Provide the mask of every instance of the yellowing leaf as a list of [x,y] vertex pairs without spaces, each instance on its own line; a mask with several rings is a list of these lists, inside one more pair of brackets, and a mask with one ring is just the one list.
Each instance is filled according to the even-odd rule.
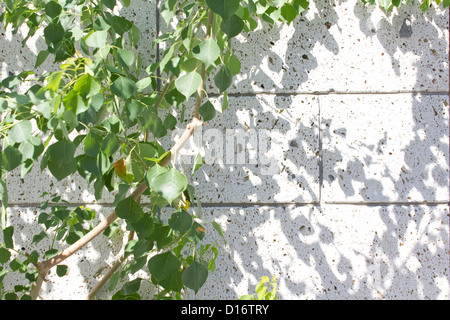
[[125,163],[125,159],[121,158],[123,159],[118,160],[114,165],[114,169],[116,173],[120,178],[124,178],[125,177],[127,172],[127,168]]

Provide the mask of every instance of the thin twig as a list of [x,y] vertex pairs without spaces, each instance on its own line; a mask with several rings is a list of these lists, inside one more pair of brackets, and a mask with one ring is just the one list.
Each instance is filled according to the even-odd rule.
[[[88,233],[62,252],[49,260],[43,261],[40,265],[38,279],[33,283],[31,291],[31,297],[34,301],[38,297],[43,281],[50,269],[64,261],[100,234],[111,224],[118,218],[114,210],[108,217]],[[199,120],[194,118],[192,122],[187,126],[183,134],[170,151],[169,155],[160,162],[160,166],[167,166],[173,157],[184,145],[193,134],[196,127],[203,125],[204,123]],[[132,196],[136,201],[148,187],[146,182],[142,182],[132,194]]]
[[[62,252],[54,257],[41,263],[39,269],[39,274],[36,281],[33,283],[31,291],[31,297],[33,300],[37,299],[43,282],[50,269],[64,261],[91,241],[100,234],[111,224],[118,218],[114,210],[108,217],[88,233]],[[202,80],[197,92],[194,116],[191,123],[187,125],[185,130],[180,138],[171,149],[169,154],[158,163],[162,166],[167,166],[193,134],[196,127],[202,126],[205,124],[200,120],[199,109],[201,104],[206,74],[206,70],[202,71]],[[142,182],[132,194],[132,196],[136,201],[148,187],[146,182]],[[212,26],[214,15],[213,11],[209,11],[207,30],[207,37],[210,37],[212,33]],[[113,265],[115,266],[120,262],[118,261]],[[164,92],[168,88],[167,84]]]
[[[87,300],[92,300],[98,292],[106,283],[112,276],[116,271],[122,264],[125,259],[125,257],[123,253],[120,257],[113,265],[94,288],[92,290],[87,296]],[[128,237],[128,242],[132,240],[133,240],[135,232],[131,231]]]

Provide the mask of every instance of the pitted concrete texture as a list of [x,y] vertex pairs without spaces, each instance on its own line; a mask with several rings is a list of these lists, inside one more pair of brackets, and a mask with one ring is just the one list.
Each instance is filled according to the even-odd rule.
[[332,95],[321,98],[321,115],[323,155],[323,194],[325,202],[447,202],[449,193],[449,137],[448,96],[439,95],[431,96],[404,94],[396,95],[358,95],[346,96]]
[[[205,220],[215,219],[222,227],[227,241],[226,246],[210,224],[205,224],[208,242],[217,242],[219,250],[215,273],[209,275],[207,282],[195,297],[202,299],[236,299],[241,295],[252,293],[261,276],[268,275],[278,277],[278,299],[449,299],[449,237],[448,206],[407,205],[375,206],[345,205],[304,205],[300,206],[272,207],[268,206],[244,208],[234,207],[211,207],[202,209]],[[84,299],[116,260],[121,252],[120,248],[124,243],[123,233],[119,233],[109,241],[102,235],[63,263],[70,268],[66,277],[58,277],[52,268],[40,294],[43,299]],[[30,234],[39,233],[34,224],[41,210],[34,208],[17,207],[10,210],[12,223],[16,226],[14,241],[16,246],[38,251],[41,256],[45,251],[41,249],[50,245],[51,239],[44,239],[38,247],[31,244]],[[23,277],[12,274],[5,277],[5,286],[23,283]],[[155,292],[154,287],[143,285],[142,299],[150,299]],[[97,295],[97,299],[109,299],[112,295],[105,286]],[[109,213],[111,209],[92,206],[99,214],[97,221]],[[139,272],[128,278],[149,277],[145,273]]]
[[[220,114],[221,104],[219,99],[211,99],[217,109],[218,116],[196,132],[189,142],[181,151],[177,161],[180,168],[191,168],[194,163],[196,155],[200,152],[204,160],[202,167],[195,173],[193,181],[202,202],[209,203],[290,203],[294,202],[309,203],[318,201],[319,185],[319,113],[318,96],[293,96],[259,95],[257,96],[229,97],[229,109]],[[174,136],[172,142],[165,142],[168,146],[179,137]],[[234,187],[229,188],[230,182]]]
[[[339,205],[305,206],[278,208],[269,207],[251,208],[212,208],[204,210],[206,215],[220,222],[226,235],[227,245],[222,249],[216,264],[221,267],[208,280],[207,284],[197,295],[202,298],[234,299],[243,294],[252,293],[261,276],[277,275],[279,299],[449,299],[449,236],[448,209],[447,205],[435,206],[371,206]],[[208,237],[216,236],[210,227]]]
[[[242,65],[241,73],[237,78],[231,91],[237,93],[254,92],[384,92],[415,91],[446,92],[448,88],[448,12],[437,10],[424,15],[417,6],[407,6],[394,13],[386,14],[374,6],[366,8],[359,0],[352,0],[336,3],[330,3],[322,1],[310,2],[310,8],[289,26],[271,26],[264,23],[255,31],[244,35],[232,42]],[[412,33],[409,38],[400,37],[400,29],[405,19],[409,19]],[[212,82],[208,87],[214,91]]]
[[[255,32],[241,35],[232,41],[242,67],[229,92],[229,108],[222,113],[219,96],[211,80],[207,82],[208,97],[216,109],[216,117],[197,132],[180,154],[175,165],[188,175],[202,201],[204,221],[216,220],[223,228],[227,241],[226,246],[210,224],[206,224],[207,234],[205,241],[216,241],[220,252],[214,273],[195,297],[191,291],[186,297],[208,299],[235,299],[242,295],[252,293],[261,276],[278,276],[278,299],[449,299],[449,118],[449,11],[432,8],[424,15],[415,3],[388,14],[373,6],[365,8],[360,1],[329,2],[318,0],[290,26],[261,24]],[[49,238],[32,245],[32,237],[44,229],[37,222],[42,192],[59,193],[71,208],[83,204],[96,210],[96,224],[113,210],[114,195],[105,192],[100,204],[95,200],[94,191],[77,174],[58,182],[45,171],[41,173],[38,162],[29,175],[22,178],[18,169],[10,173],[8,179],[9,197],[8,224],[14,226],[15,247],[28,251],[37,250],[41,256],[51,245]],[[61,278],[52,270],[42,288],[41,297],[45,299],[84,299],[122,252],[128,234],[119,232],[112,240],[100,236],[64,262],[69,268],[69,275]],[[0,79],[33,68],[36,54],[46,46],[39,33],[23,48],[20,43],[27,33],[24,28],[14,37],[9,30],[0,32]],[[117,6],[116,11],[135,22],[141,33],[141,41],[137,49],[142,56],[144,68],[159,58],[152,42],[159,30],[166,30],[163,19],[157,27],[155,0],[133,0],[130,7]],[[5,289],[22,283],[23,276],[10,273],[4,277]],[[190,178],[193,160],[199,149],[206,163]],[[191,118],[192,102],[186,108],[185,121],[177,125],[181,132]],[[143,286],[142,299],[152,299],[155,288]],[[113,293],[104,287],[98,295],[98,299],[110,299]],[[36,72],[56,68],[49,58]],[[174,141],[169,137],[160,140],[169,149]],[[148,277],[147,273],[137,273],[129,277]]]

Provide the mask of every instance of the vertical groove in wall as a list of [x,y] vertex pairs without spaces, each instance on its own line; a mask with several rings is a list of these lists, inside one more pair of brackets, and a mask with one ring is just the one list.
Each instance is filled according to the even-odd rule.
[[[448,92],[449,102],[450,104],[450,10],[448,10],[448,31],[449,35],[448,44],[448,67],[449,85]],[[449,238],[448,249],[450,253],[450,187],[449,189],[449,204],[448,202],[449,210],[448,218],[449,232]],[[450,116],[449,118],[449,155],[450,153]],[[450,266],[450,254],[449,256],[449,268]],[[449,184],[450,182],[450,171],[449,173]],[[450,109],[450,105],[446,107]]]
[[[160,7],[159,9],[160,0],[156,0],[155,3],[156,8],[155,12],[156,32],[156,36],[159,37],[160,35],[160,11],[159,13]],[[157,85],[157,91],[160,91],[160,70],[158,67],[157,72],[157,77],[156,81]],[[156,46],[156,58],[157,62],[159,62],[160,56],[160,50],[159,43],[157,43]]]
[[321,205],[323,200],[322,199],[322,194],[323,174],[323,161],[322,156],[323,158],[322,143],[322,135],[321,114],[321,105],[320,101],[321,97],[319,96],[317,97],[318,111],[318,144],[319,152],[318,156],[319,176],[319,189],[318,193],[319,201],[319,205]]

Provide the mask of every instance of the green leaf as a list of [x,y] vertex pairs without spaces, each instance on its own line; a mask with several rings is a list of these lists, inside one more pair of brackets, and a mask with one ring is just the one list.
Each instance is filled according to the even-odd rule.
[[[0,248],[0,264],[4,264],[10,260],[11,255],[10,251],[5,248],[1,247]],[[0,282],[1,284],[1,280]]]
[[174,291],[178,292],[182,289],[183,285],[182,278],[182,272],[183,271],[179,270],[166,277],[166,278],[160,281],[159,284],[165,289],[170,291]]
[[183,271],[182,279],[185,286],[191,289],[196,293],[198,292],[198,291],[203,285],[205,283],[208,276],[208,271],[206,267],[196,261],[194,261],[187,269]]
[[151,77],[146,77],[136,82],[136,87],[139,92],[144,90],[145,89],[149,86],[151,85],[152,79]]
[[182,192],[186,189],[187,185],[187,178],[175,168],[171,168],[166,172],[159,174],[152,179],[150,183],[150,188],[159,194],[168,201],[170,205],[175,199],[179,197]]
[[207,68],[215,63],[220,54],[220,49],[216,42],[213,38],[209,38],[193,48],[193,53],[196,58],[200,60],[204,63],[206,68]]
[[161,15],[166,23],[168,25],[175,14],[175,8],[178,1],[179,0],[166,0],[164,4],[162,6],[160,12],[161,10]]
[[140,295],[136,292],[128,295],[124,295],[119,291],[118,290],[111,298],[111,300],[141,300],[141,299]]
[[20,269],[23,270],[23,265],[21,261],[17,258],[16,258],[12,260],[9,265],[12,270],[12,271],[16,271]]
[[52,19],[60,15],[62,8],[60,4],[55,1],[49,1],[45,7],[44,9],[46,14]]
[[140,36],[140,32],[139,28],[137,28],[133,23],[131,30],[129,31],[130,45],[133,47],[137,46],[139,42]]
[[64,71],[59,71],[57,72],[52,72],[50,76],[48,78],[46,88],[50,90],[55,92],[58,91]]
[[186,97],[186,99],[190,97],[194,92],[196,92],[202,81],[200,74],[195,71],[188,73],[180,77],[175,80],[175,86],[178,91]]
[[[134,259],[137,259],[143,257],[147,258],[148,254],[149,254],[153,247],[153,240],[145,239],[139,239],[136,243],[134,247],[133,253],[134,255]],[[147,260],[145,260],[144,265],[146,261],[147,263]]]
[[44,30],[45,39],[54,44],[63,39],[64,37],[64,32],[65,32],[63,28],[59,22],[51,22]]
[[22,81],[22,79],[18,76],[13,76],[15,75],[11,76],[10,76],[2,80],[1,84],[5,87],[11,90],[16,86],[20,84]]
[[74,90],[86,98],[90,98],[100,92],[101,86],[97,80],[89,74],[84,74],[86,75],[81,76],[76,82],[74,86]]
[[48,148],[45,154],[47,160],[47,164],[50,171],[57,180],[61,180],[76,171],[77,166],[77,162],[74,156],[76,148],[73,142],[65,140],[63,140],[55,143]]
[[114,133],[110,132],[106,137],[102,143],[101,149],[107,156],[111,156],[120,148],[121,144],[118,138]]
[[204,227],[197,222],[195,220],[187,236],[188,240],[193,242],[196,243],[200,242],[205,236],[206,231]]
[[136,244],[139,241],[136,239],[134,239],[127,242],[124,248],[124,258],[126,258],[133,253],[134,248]]
[[122,65],[123,67],[127,69],[131,67],[133,63],[135,58],[133,52],[129,50],[118,48],[120,49],[117,49],[118,60]]
[[104,0],[103,3],[106,7],[112,10],[113,10],[116,4],[116,0]]
[[228,95],[226,91],[224,91],[223,94],[222,108],[222,112],[226,110],[228,108],[229,104]]
[[221,227],[217,222],[213,221],[212,220],[212,225],[213,227],[223,239],[225,244],[226,244],[226,239],[223,231]]
[[194,164],[193,168],[192,173],[196,172],[203,164],[203,159],[200,153],[199,152],[196,156],[194,163]]
[[134,99],[131,99],[130,101],[129,99],[125,105],[125,110],[127,113],[130,120],[133,121],[137,120],[138,118],[141,114],[145,107],[145,105],[138,101]]
[[202,120],[205,122],[211,120],[215,117],[216,113],[216,111],[212,103],[208,100],[199,108],[199,112],[202,117]]
[[124,219],[133,223],[133,222],[137,222],[144,214],[140,205],[134,200],[132,196],[129,196],[118,203],[115,209],[116,215],[120,218]]
[[108,33],[107,34],[107,30],[100,30],[98,31],[93,31],[88,34],[85,38],[85,43],[90,47],[96,48],[100,48],[104,46],[106,42]]
[[19,166],[22,160],[22,155],[19,150],[11,146],[8,146],[3,150],[2,155],[2,159],[4,166],[8,172],[14,169]]
[[200,63],[200,62],[198,59],[194,58],[189,58],[181,63],[180,66],[181,70],[183,70],[187,72],[191,72],[195,70],[198,66]]
[[0,214],[0,227],[2,230],[4,226],[5,228],[6,222],[7,214],[6,210],[8,206],[8,195],[7,184],[5,180],[1,178],[0,183],[0,199],[1,203]]
[[216,75],[214,79],[214,82],[216,86],[220,91],[221,92],[225,91],[232,83],[233,76],[231,72],[226,66],[222,66],[218,73]]
[[191,227],[193,222],[192,216],[187,212],[185,210],[179,209],[173,213],[169,219],[168,223],[170,227],[174,230],[178,232],[182,235],[188,231]]
[[158,251],[159,250],[163,248],[171,242],[173,238],[173,232],[169,225],[163,225],[155,223],[155,229],[152,233],[152,234],[150,238],[154,241],[156,241]]
[[156,255],[149,260],[148,264],[148,268],[152,276],[156,278],[158,282],[165,280],[179,270],[181,266],[181,262],[170,252],[166,252],[161,254]]
[[89,131],[89,132],[86,136],[84,142],[84,150],[86,154],[92,157],[97,157],[97,155],[100,151],[103,139],[101,136],[93,131]]
[[120,291],[121,294],[125,296],[132,294],[136,292],[140,289],[140,285],[142,280],[141,278],[137,278],[133,280],[124,284]]
[[3,229],[3,241],[6,248],[8,248],[13,249],[14,247],[13,239],[14,227],[12,226],[10,226]]
[[126,100],[135,94],[137,89],[136,84],[136,83],[128,78],[121,76],[117,78],[111,86],[111,92],[116,95],[120,98],[124,100]]
[[48,50],[43,50],[39,52],[36,58],[36,60],[34,68],[38,68],[47,58],[49,54],[50,54]]
[[215,13],[219,15],[225,20],[232,16],[238,9],[240,4],[240,0],[206,0],[206,3],[209,8]]
[[238,58],[233,54],[231,54],[226,64],[226,65],[234,76],[240,73],[241,65],[241,64]]
[[146,181],[148,186],[151,187],[153,179],[157,176],[168,171],[168,169],[157,164],[156,164],[150,168],[146,174]]
[[132,225],[134,229],[137,233],[139,238],[142,239],[148,238],[150,236],[154,229],[154,224],[152,216],[148,214],[144,214],[143,217],[134,223]]
[[145,109],[142,113],[139,118],[139,122],[141,123],[143,131],[144,130],[150,130],[155,137],[156,138],[158,138],[166,136],[167,132],[166,128],[164,127],[163,122],[159,116],[158,117],[157,109],[153,107],[150,107]]
[[243,21],[239,16],[235,15],[234,15],[229,18],[225,20],[223,20],[220,27],[225,34],[230,38],[232,38],[236,36],[244,29],[244,25],[245,25]]
[[430,6],[430,0],[423,0],[422,4],[418,7],[424,12],[426,12]]
[[48,250],[44,253],[44,254],[46,258],[46,259],[50,259],[58,254],[59,251],[56,249],[50,249]]
[[31,136],[32,126],[30,121],[28,120],[23,120],[21,121],[16,123],[10,131],[9,133],[9,137],[13,142],[20,143],[25,141]]
[[63,99],[63,105],[64,105],[66,109],[71,111],[75,114],[77,115],[88,110],[89,107],[86,100],[76,91],[72,89]]
[[294,7],[296,8],[299,13],[307,9],[308,9],[309,5],[309,1],[307,0],[295,0],[293,3]]
[[133,23],[126,19],[122,17],[118,16],[113,16],[111,20],[112,22],[112,26],[115,32],[121,36],[123,36],[125,32],[129,31],[133,27]]
[[62,277],[66,275],[68,271],[68,266],[64,265],[57,265],[56,270],[56,274],[60,277]]
[[285,3],[281,8],[281,15],[286,21],[288,25],[295,19],[297,15],[297,11],[295,9],[291,4],[287,3]]
[[238,300],[255,300],[257,299],[253,296],[255,295],[246,294],[248,295],[244,295],[238,298]]
[[174,128],[177,122],[176,118],[171,114],[168,114],[165,119],[163,123],[163,126],[168,130],[170,130]]

